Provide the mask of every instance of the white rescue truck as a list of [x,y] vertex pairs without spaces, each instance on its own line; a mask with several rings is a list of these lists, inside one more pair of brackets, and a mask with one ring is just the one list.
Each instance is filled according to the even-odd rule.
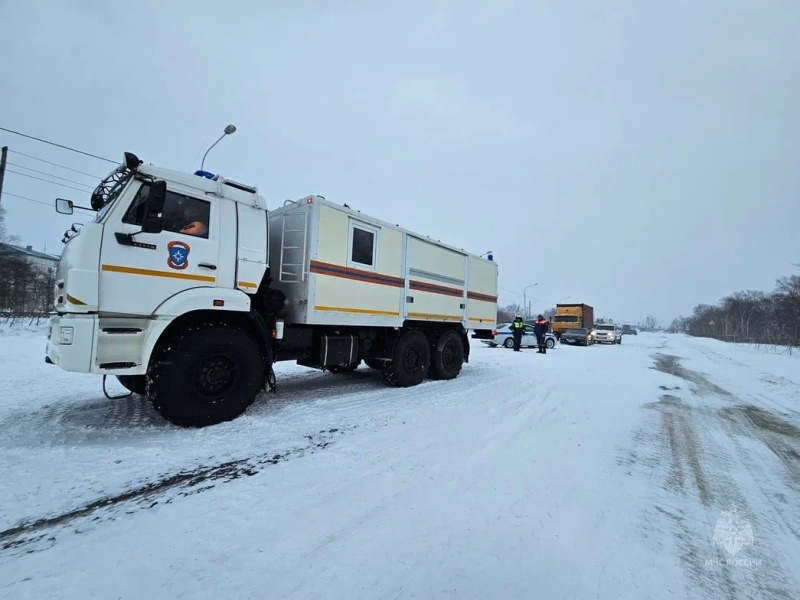
[[[337,373],[352,371],[362,362],[381,371],[388,385],[405,387],[419,384],[424,378],[453,379],[469,359],[468,329],[474,330],[473,338],[490,339],[496,323],[497,263],[405,230],[313,195],[270,211],[256,188],[201,171],[192,175],[143,164],[135,155],[126,152],[124,162],[101,182],[90,198],[95,220],[65,233],[65,246],[57,271],[55,313],[50,319],[46,361],[67,371],[100,374],[114,376],[132,393],[146,394],[161,416],[178,425],[200,427],[232,419],[246,411],[261,389],[277,390],[272,364],[284,360]],[[74,203],[59,198],[55,206],[60,213],[72,214]]]

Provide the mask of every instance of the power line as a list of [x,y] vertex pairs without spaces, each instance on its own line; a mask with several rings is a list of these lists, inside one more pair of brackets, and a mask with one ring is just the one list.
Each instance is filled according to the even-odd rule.
[[[4,196],[9,196],[24,200],[48,206],[53,207],[52,203],[42,201],[12,193],[4,192]],[[84,210],[88,212],[94,212],[88,209],[84,209],[77,207],[73,207],[77,210]]]
[[74,152],[80,154],[104,161],[109,162],[116,165],[119,162],[93,154],[70,147],[33,136],[9,129],[0,126],[0,130],[23,137],[37,141]]
[[91,190],[82,189],[64,184],[59,183],[35,176],[7,169],[6,172],[9,173],[13,173],[22,176],[41,181],[54,185],[86,193]]
[[87,184],[58,176],[52,174],[47,172],[41,171],[15,163],[9,161],[7,164],[28,170],[29,171],[40,174],[57,179],[78,185],[84,186],[92,190],[92,187]]
[[41,204],[49,206],[54,206],[51,204],[46,202],[15,194],[7,192],[5,192],[3,196],[9,196],[24,200]]
[[35,156],[27,154],[14,150],[9,150],[10,152],[35,160],[58,167],[83,175],[90,177],[94,179],[102,179],[102,177],[88,173],[57,163],[45,160]]
[[503,286],[498,286],[498,288],[507,292],[512,293],[518,295],[523,295],[522,293],[502,287]]

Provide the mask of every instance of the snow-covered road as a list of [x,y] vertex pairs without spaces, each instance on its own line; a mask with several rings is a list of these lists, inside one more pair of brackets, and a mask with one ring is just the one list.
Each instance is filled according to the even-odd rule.
[[278,365],[278,395],[263,394],[243,418],[204,430],[184,430],[164,423],[141,397],[106,401],[95,377],[65,373],[43,362],[43,332],[3,329],[0,342],[0,598],[637,598],[799,598],[800,582],[800,358],[706,340],[651,334],[625,337],[622,346],[559,347],[545,355],[476,346],[459,379],[404,389],[386,389],[379,374],[363,366],[353,374],[319,373],[289,364]]

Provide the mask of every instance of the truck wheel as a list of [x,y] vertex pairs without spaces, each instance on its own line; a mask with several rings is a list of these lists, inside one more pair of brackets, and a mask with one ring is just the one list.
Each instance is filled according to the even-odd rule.
[[385,364],[385,361],[369,358],[365,358],[364,362],[369,368],[377,370],[382,370]]
[[390,385],[396,387],[410,387],[421,383],[430,366],[430,349],[428,339],[419,331],[411,329],[401,335],[395,344],[392,354],[392,361],[384,366],[382,373],[385,381]]
[[129,391],[135,394],[142,395],[146,395],[146,376],[142,375],[121,375],[117,377],[119,383]]
[[555,341],[551,338],[547,338],[545,342],[545,347],[548,349],[553,349],[555,345]]
[[264,380],[264,366],[260,350],[255,340],[239,329],[222,324],[214,325],[206,324],[180,334],[152,363],[148,370],[148,394],[154,407],[166,420],[183,427],[203,427],[234,419],[243,413],[253,402]]
[[434,379],[441,380],[448,380],[456,378],[461,371],[464,359],[464,350],[460,336],[454,330],[446,330],[436,341],[432,354],[429,372],[429,376]]
[[504,347],[509,349],[513,347],[514,343],[513,338],[509,337],[502,343]]

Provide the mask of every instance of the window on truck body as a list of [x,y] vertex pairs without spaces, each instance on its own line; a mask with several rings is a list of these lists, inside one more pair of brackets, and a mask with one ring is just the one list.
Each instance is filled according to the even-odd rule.
[[[208,239],[210,226],[210,202],[168,190],[166,194],[163,213],[163,230],[180,234],[182,229],[193,222],[198,221],[205,225],[205,231],[200,234],[183,233],[183,235]],[[145,181],[137,192],[122,220],[125,223],[142,226],[144,219],[144,211],[150,188],[150,183]]]
[[375,269],[377,265],[377,241],[379,230],[375,228],[356,221],[351,220],[350,224],[348,256],[348,265],[359,268],[366,268]]

